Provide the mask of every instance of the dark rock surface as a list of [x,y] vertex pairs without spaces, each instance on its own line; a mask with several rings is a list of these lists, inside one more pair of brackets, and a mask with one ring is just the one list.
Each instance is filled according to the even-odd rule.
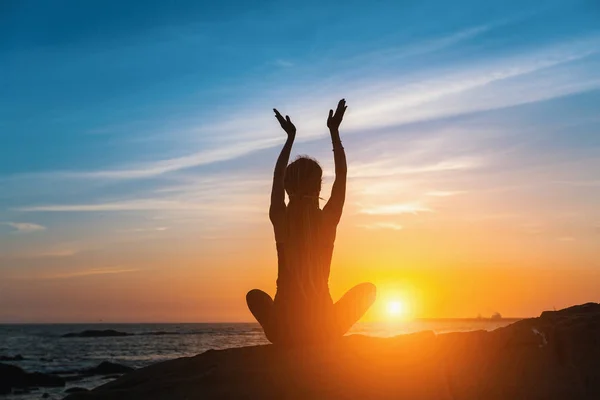
[[7,394],[14,390],[23,390],[36,387],[61,387],[65,385],[65,380],[60,377],[55,375],[39,373],[40,372],[29,373],[18,367],[13,365],[3,364],[0,363],[0,394]]
[[116,379],[122,376],[122,374],[110,374],[112,375],[107,375],[103,376],[103,379],[107,380],[112,379]]
[[96,367],[80,371],[82,374],[95,375],[103,375],[122,374],[133,371],[135,369],[124,365],[113,363],[107,361],[103,361]]
[[109,329],[107,330],[86,330],[81,332],[69,333],[62,335],[63,338],[84,337],[82,338],[99,337],[113,337],[132,336],[133,334],[118,331]]
[[88,389],[79,387],[72,387],[65,390],[65,393],[77,393],[88,392]]
[[590,303],[554,312],[545,312],[538,318],[526,319],[491,332],[481,331],[435,335],[431,331],[388,338],[375,338],[355,335],[346,337],[335,345],[287,349],[267,345],[206,352],[197,356],[167,361],[134,371],[89,392],[69,395],[67,400],[116,399],[173,400],[194,398],[211,399],[243,398],[248,399],[369,399],[502,400],[506,399],[549,400],[561,399],[582,400],[600,399],[600,304]]
[[0,355],[0,361],[23,361],[24,359],[24,357],[22,355],[18,354],[14,356],[8,356]]
[[114,377],[115,375],[119,376],[125,373],[132,372],[134,368],[119,364],[106,361],[103,361],[95,367],[83,369],[53,371],[52,374],[68,375],[70,376],[65,376],[65,380],[72,381],[80,380],[85,377],[96,375],[106,375]]

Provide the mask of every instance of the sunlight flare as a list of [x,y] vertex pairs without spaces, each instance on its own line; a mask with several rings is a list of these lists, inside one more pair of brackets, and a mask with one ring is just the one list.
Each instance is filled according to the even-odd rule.
[[401,318],[406,316],[407,311],[405,303],[399,300],[392,300],[387,303],[387,312],[390,317],[397,318]]

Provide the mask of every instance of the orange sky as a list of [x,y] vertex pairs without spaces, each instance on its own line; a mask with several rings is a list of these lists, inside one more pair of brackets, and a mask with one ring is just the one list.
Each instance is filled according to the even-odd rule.
[[[600,301],[600,266],[595,238],[564,239],[554,232],[551,224],[540,231],[532,232],[530,226],[515,225],[515,219],[507,217],[477,219],[455,214],[468,208],[469,198],[465,195],[445,196],[444,203],[448,209],[453,201],[454,216],[441,212],[409,212],[366,219],[357,206],[357,179],[350,181],[349,201],[338,233],[330,283],[334,300],[355,284],[366,281],[374,282],[378,288],[378,301],[364,320],[379,320],[389,318],[384,310],[390,299],[403,301],[411,317],[463,317],[488,316],[497,311],[508,317],[537,316],[541,311],[591,301]],[[0,285],[3,298],[0,321],[88,322],[183,321],[251,321],[244,302],[245,291],[256,287],[275,294],[276,254],[270,226],[266,213],[257,207],[256,220],[231,224],[240,228],[212,237],[203,236],[201,223],[181,225],[176,233],[171,229],[128,241],[122,238],[110,244],[73,253],[48,256],[16,257]],[[380,228],[379,221],[399,226]],[[371,228],[364,225],[368,220],[375,226]],[[501,206],[498,212],[505,212],[507,207]]]
[[14,1],[0,11],[0,53],[0,322],[251,321],[244,294],[255,287],[274,294],[277,268],[274,238],[267,214],[273,166],[286,137],[271,112],[275,106],[299,128],[291,155],[308,154],[319,160],[325,171],[322,198],[328,199],[333,176],[331,143],[326,126],[328,111],[343,97],[349,106],[340,130],[348,161],[348,195],[334,251],[330,288],[335,300],[354,285],[368,280],[379,287],[379,300],[364,320],[388,319],[384,311],[389,301],[402,301],[410,317],[472,317],[500,312],[504,317],[538,316],[542,311],[600,299],[600,36],[596,2],[421,2],[296,2],[292,3],[240,1],[234,8],[226,2],[153,2],[152,7],[128,1],[100,8],[79,0],[74,7],[36,6]]

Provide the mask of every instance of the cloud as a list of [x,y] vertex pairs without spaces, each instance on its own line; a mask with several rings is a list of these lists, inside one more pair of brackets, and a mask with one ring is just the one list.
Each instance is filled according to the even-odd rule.
[[440,197],[447,197],[454,196],[456,195],[466,193],[463,191],[441,191],[435,190],[437,191],[431,191],[426,193],[427,196]]
[[184,156],[135,165],[121,169],[104,170],[83,172],[67,171],[58,172],[59,177],[70,178],[126,179],[144,178],[151,177],[188,168],[200,166],[233,159],[258,150],[271,147],[276,143],[280,141],[278,138],[271,138],[248,141],[238,140],[223,144],[219,147],[201,151]]
[[[387,79],[378,78],[355,83],[349,89],[346,82],[319,82],[307,89],[305,82],[289,83],[285,91],[288,102],[286,106],[302,121],[302,136],[297,139],[306,142],[322,135],[323,110],[331,107],[328,93],[342,88],[351,104],[343,130],[348,133],[393,127],[423,121],[429,121],[467,113],[484,111],[541,101],[600,87],[598,76],[582,65],[570,65],[598,53],[600,38],[596,36],[558,44],[547,48],[507,57],[464,62],[442,70],[428,69],[417,77],[406,74],[399,78],[397,73]],[[268,111],[272,99],[282,95],[274,91],[260,98],[253,98],[237,112],[234,120],[215,115],[214,120],[205,122],[191,130],[196,134],[209,140],[202,145],[207,148],[177,157],[93,171],[56,171],[51,174],[66,178],[119,179],[135,179],[152,177],[185,169],[238,158],[255,151],[272,147],[281,142],[277,127]],[[482,27],[457,34],[458,39],[480,33],[488,28]],[[382,63],[387,58],[393,58],[394,54],[384,53]],[[455,168],[451,165],[441,165],[436,168]],[[364,75],[369,76],[369,70],[364,70]]]
[[600,180],[582,180],[578,181],[554,181],[554,183],[568,185],[586,187],[596,187],[600,186]]
[[4,222],[4,224],[13,227],[19,233],[25,233],[23,234],[37,232],[46,230],[47,228],[44,226],[37,224],[33,223],[21,222]]
[[[83,204],[54,204],[20,207],[15,209],[16,211],[29,212],[102,212],[111,211],[115,212],[126,211],[195,211],[210,214],[221,212],[225,212],[230,214],[241,213],[254,213],[258,210],[256,205],[252,204],[247,204],[247,198],[244,202],[232,200],[228,202],[221,198],[217,197],[208,202],[198,202],[174,200],[148,199],[131,200],[114,202]],[[162,226],[154,230],[166,230]],[[259,209],[263,211],[264,206]]]
[[374,223],[366,224],[361,224],[357,226],[367,229],[385,229],[398,230],[402,230],[403,226],[399,224],[391,222],[378,222]]
[[295,64],[292,62],[288,60],[282,59],[279,59],[275,60],[275,65],[281,67],[286,68],[293,67]]
[[477,168],[486,164],[486,162],[482,157],[470,156],[465,157],[460,157],[437,161],[428,164],[414,165],[398,165],[397,157],[390,157],[371,162],[357,163],[351,169],[349,173],[349,177],[358,178],[380,177],[410,174],[414,174],[465,170]]
[[430,208],[422,205],[418,203],[397,203],[395,204],[378,205],[367,207],[363,207],[360,211],[361,213],[369,215],[385,215],[408,214],[416,214],[420,212],[433,212]]
[[65,248],[63,249],[57,249],[39,252],[31,256],[34,257],[69,257],[73,256],[79,252],[78,250]]
[[40,279],[66,279],[83,277],[100,275],[128,273],[137,272],[141,270],[138,268],[122,268],[116,267],[114,268],[106,268],[86,269],[88,270],[70,272],[44,276]]
[[56,258],[71,257],[79,254],[85,251],[98,249],[98,245],[91,244],[81,240],[79,241],[73,241],[55,244],[43,244],[38,249],[34,246],[28,246],[25,248],[13,250],[12,254],[6,254],[10,258],[25,259],[48,258]]
[[438,37],[431,39],[427,39],[409,44],[401,47],[395,47],[379,49],[374,51],[364,53],[351,58],[347,61],[359,65],[368,63],[374,60],[389,59],[403,59],[426,54],[436,52],[460,43],[466,40],[472,39],[491,30],[497,24],[489,24],[487,25],[476,26],[455,32],[442,37]]
[[120,232],[156,232],[156,231],[160,232],[165,231],[169,229],[169,227],[162,226],[160,227],[156,227],[140,228],[136,228],[120,230]]
[[90,212],[113,211],[137,211],[160,210],[211,210],[210,206],[202,204],[197,204],[171,200],[144,199],[139,200],[123,201],[92,204],[81,204],[61,205],[59,204],[22,207],[16,208],[17,211],[38,212]]
[[571,242],[577,240],[573,237],[569,236],[565,236],[563,237],[558,237],[557,239],[558,241],[567,242]]

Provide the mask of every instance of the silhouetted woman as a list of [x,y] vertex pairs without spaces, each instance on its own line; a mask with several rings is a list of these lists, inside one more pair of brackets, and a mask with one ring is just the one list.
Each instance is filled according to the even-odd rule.
[[[354,287],[334,304],[329,292],[328,281],[337,225],[340,220],[345,199],[347,170],[345,153],[339,135],[339,127],[347,107],[343,98],[339,103],[335,113],[330,109],[327,123],[332,139],[336,175],[330,199],[321,211],[319,207],[319,194],[321,189],[322,169],[316,161],[307,157],[300,157],[287,166],[296,130],[288,115],[285,120],[275,108],[275,115],[288,137],[275,166],[269,214],[274,229],[278,258],[277,292],[274,300],[266,293],[257,289],[251,290],[247,295],[247,303],[250,310],[262,327],[268,339],[276,344],[298,344],[328,341],[342,337],[367,310],[375,299],[375,285],[364,283]],[[284,190],[289,194],[289,204],[285,204]]]

